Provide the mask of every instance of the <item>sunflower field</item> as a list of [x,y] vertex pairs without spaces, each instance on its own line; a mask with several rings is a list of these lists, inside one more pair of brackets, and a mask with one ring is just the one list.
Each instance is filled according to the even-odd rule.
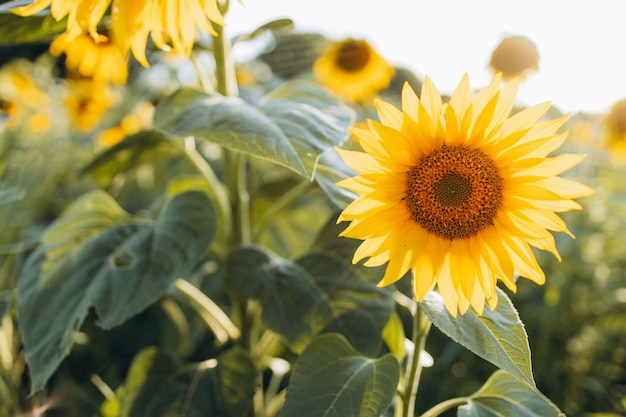
[[[276,19],[237,35],[228,31],[229,11],[248,3],[217,0],[0,0],[0,417],[195,417],[439,417],[613,417],[626,415],[626,248],[621,237],[626,233],[626,99],[610,104],[606,113],[565,113],[548,102],[520,105],[517,92],[540,68],[538,47],[523,35],[506,36],[490,57],[491,82],[480,86],[465,74],[449,92],[437,87],[430,75],[395,64],[380,53],[369,39],[303,31],[289,18]],[[254,51],[249,59],[236,59],[233,50],[243,45]]]

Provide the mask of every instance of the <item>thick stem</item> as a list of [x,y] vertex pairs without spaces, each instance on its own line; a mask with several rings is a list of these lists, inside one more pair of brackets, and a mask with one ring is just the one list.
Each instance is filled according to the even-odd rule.
[[235,73],[235,68],[233,59],[230,53],[231,44],[229,40],[225,35],[223,26],[217,25],[213,25],[214,29],[217,34],[214,38],[213,49],[215,64],[216,92],[225,96],[238,94]]
[[405,373],[404,384],[404,388],[402,392],[402,417],[413,417],[415,414],[415,404],[422,368],[420,360],[421,353],[424,349],[426,340],[431,324],[430,320],[427,318],[421,309],[419,303],[415,303],[413,309],[413,315],[412,338],[414,348],[409,357]]

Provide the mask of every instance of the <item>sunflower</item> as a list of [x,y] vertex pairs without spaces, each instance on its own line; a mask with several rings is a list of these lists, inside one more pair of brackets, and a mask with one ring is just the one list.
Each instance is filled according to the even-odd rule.
[[612,106],[610,111],[606,117],[606,126],[608,147],[610,152],[610,158],[612,162],[618,165],[622,165],[626,164],[626,99],[617,102]]
[[97,40],[86,34],[80,35],[69,43],[67,32],[57,37],[51,44],[49,48],[50,53],[55,56],[65,53],[66,57],[65,64],[66,68],[71,72],[76,73],[85,78],[91,78],[98,82],[105,82],[110,81],[115,84],[122,85],[126,83],[128,72],[127,64],[126,60],[118,48],[113,45],[105,35],[99,35]]
[[550,102],[530,107],[510,116],[520,80],[513,81],[500,88],[501,76],[497,74],[489,86],[473,97],[468,77],[464,76],[446,105],[430,79],[426,78],[419,98],[407,83],[402,90],[402,111],[380,99],[375,102],[381,122],[368,121],[368,127],[350,129],[365,152],[337,149],[345,162],[360,175],[338,182],[339,186],[355,192],[360,196],[345,208],[338,220],[351,222],[340,235],[363,240],[353,256],[354,264],[368,257],[365,266],[388,265],[379,286],[391,285],[412,270],[415,297],[420,302],[436,285],[451,315],[464,314],[471,305],[481,315],[486,301],[492,310],[497,304],[496,281],[499,277],[510,290],[516,291],[515,273],[543,285],[545,277],[533,254],[532,247],[548,251],[560,259],[551,230],[570,234],[564,222],[556,213],[582,208],[571,199],[592,194],[592,190],[586,186],[557,176],[580,162],[585,156],[572,154],[546,157],[565,141],[567,132],[557,133],[569,116],[540,122],[550,107]]
[[374,49],[370,44],[363,40],[349,38],[340,42],[336,42],[313,63],[313,73],[317,80],[346,99],[357,103],[361,103],[373,97],[380,91],[388,87],[395,72],[394,68],[381,56]]
[[85,78],[75,80],[70,78],[68,81],[67,88],[67,93],[64,99],[64,106],[68,112],[75,127],[80,131],[86,132],[95,127],[105,113],[112,107],[119,102],[120,98],[119,91],[114,88],[108,83],[98,82],[94,80]]
[[158,48],[171,50],[188,57],[193,46],[198,28],[212,34],[216,33],[211,24],[224,25],[223,16],[218,7],[217,0],[47,0],[35,0],[32,4],[12,9],[13,13],[23,16],[33,15],[50,6],[52,16],[58,21],[68,15],[67,32],[67,40],[71,42],[85,32],[90,34],[95,41],[99,40],[98,27],[110,5],[111,25],[111,37],[124,56],[130,51],[143,66],[149,66],[145,53],[147,37],[150,33]]
[[138,132],[142,129],[150,126],[154,115],[155,106],[148,102],[144,102],[135,107],[131,113],[124,116],[118,125],[105,130],[101,132],[96,136],[95,141],[96,145],[102,148],[111,147],[123,140],[127,136],[131,135]]
[[501,72],[504,79],[509,79],[518,78],[524,79],[530,72],[539,70],[538,64],[540,57],[535,43],[527,37],[518,35],[505,38],[501,42],[492,53],[489,67],[497,73]]

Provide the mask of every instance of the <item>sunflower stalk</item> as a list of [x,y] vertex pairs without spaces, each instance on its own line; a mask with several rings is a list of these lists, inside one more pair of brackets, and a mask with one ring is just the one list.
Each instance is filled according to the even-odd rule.
[[404,383],[400,390],[401,394],[399,397],[402,407],[396,408],[396,415],[400,417],[413,417],[415,414],[415,405],[417,392],[422,369],[422,365],[420,360],[421,352],[424,351],[427,336],[430,329],[431,323],[422,310],[419,303],[414,303],[412,310],[413,315],[412,326],[412,340],[414,348],[410,354],[407,363],[405,371]]
[[[232,221],[233,238],[230,243],[232,246],[247,245],[252,242],[252,231],[250,213],[250,197],[247,186],[248,164],[247,158],[244,154],[224,149],[224,158],[226,177],[226,185],[230,195],[233,216]],[[234,62],[230,53],[230,41],[225,35],[223,26],[213,25],[216,32],[213,50],[215,65],[216,91],[224,96],[237,95],[238,91],[236,82]],[[258,311],[253,302],[249,301],[235,302],[235,310],[239,320],[239,327],[241,334],[239,341],[240,346],[251,353],[257,343],[258,335],[256,318]],[[255,394],[252,406],[247,415],[251,417],[260,416],[263,408],[263,396],[261,375],[257,373]],[[226,1],[219,4],[220,10],[225,16],[230,3]],[[258,363],[255,368],[259,369]]]

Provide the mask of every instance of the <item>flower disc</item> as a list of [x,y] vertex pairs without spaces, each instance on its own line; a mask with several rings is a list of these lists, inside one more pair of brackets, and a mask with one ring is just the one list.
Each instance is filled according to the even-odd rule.
[[450,240],[475,236],[479,231],[492,224],[502,200],[502,181],[498,169],[490,158],[478,149],[461,146],[444,146],[420,158],[417,165],[408,172],[406,198],[405,202],[413,220],[430,232]]
[[313,73],[318,81],[348,100],[360,103],[372,98],[381,90],[388,87],[395,72],[394,68],[382,57],[374,49],[370,44],[363,40],[348,39],[333,43],[329,49],[316,60],[313,67]]

